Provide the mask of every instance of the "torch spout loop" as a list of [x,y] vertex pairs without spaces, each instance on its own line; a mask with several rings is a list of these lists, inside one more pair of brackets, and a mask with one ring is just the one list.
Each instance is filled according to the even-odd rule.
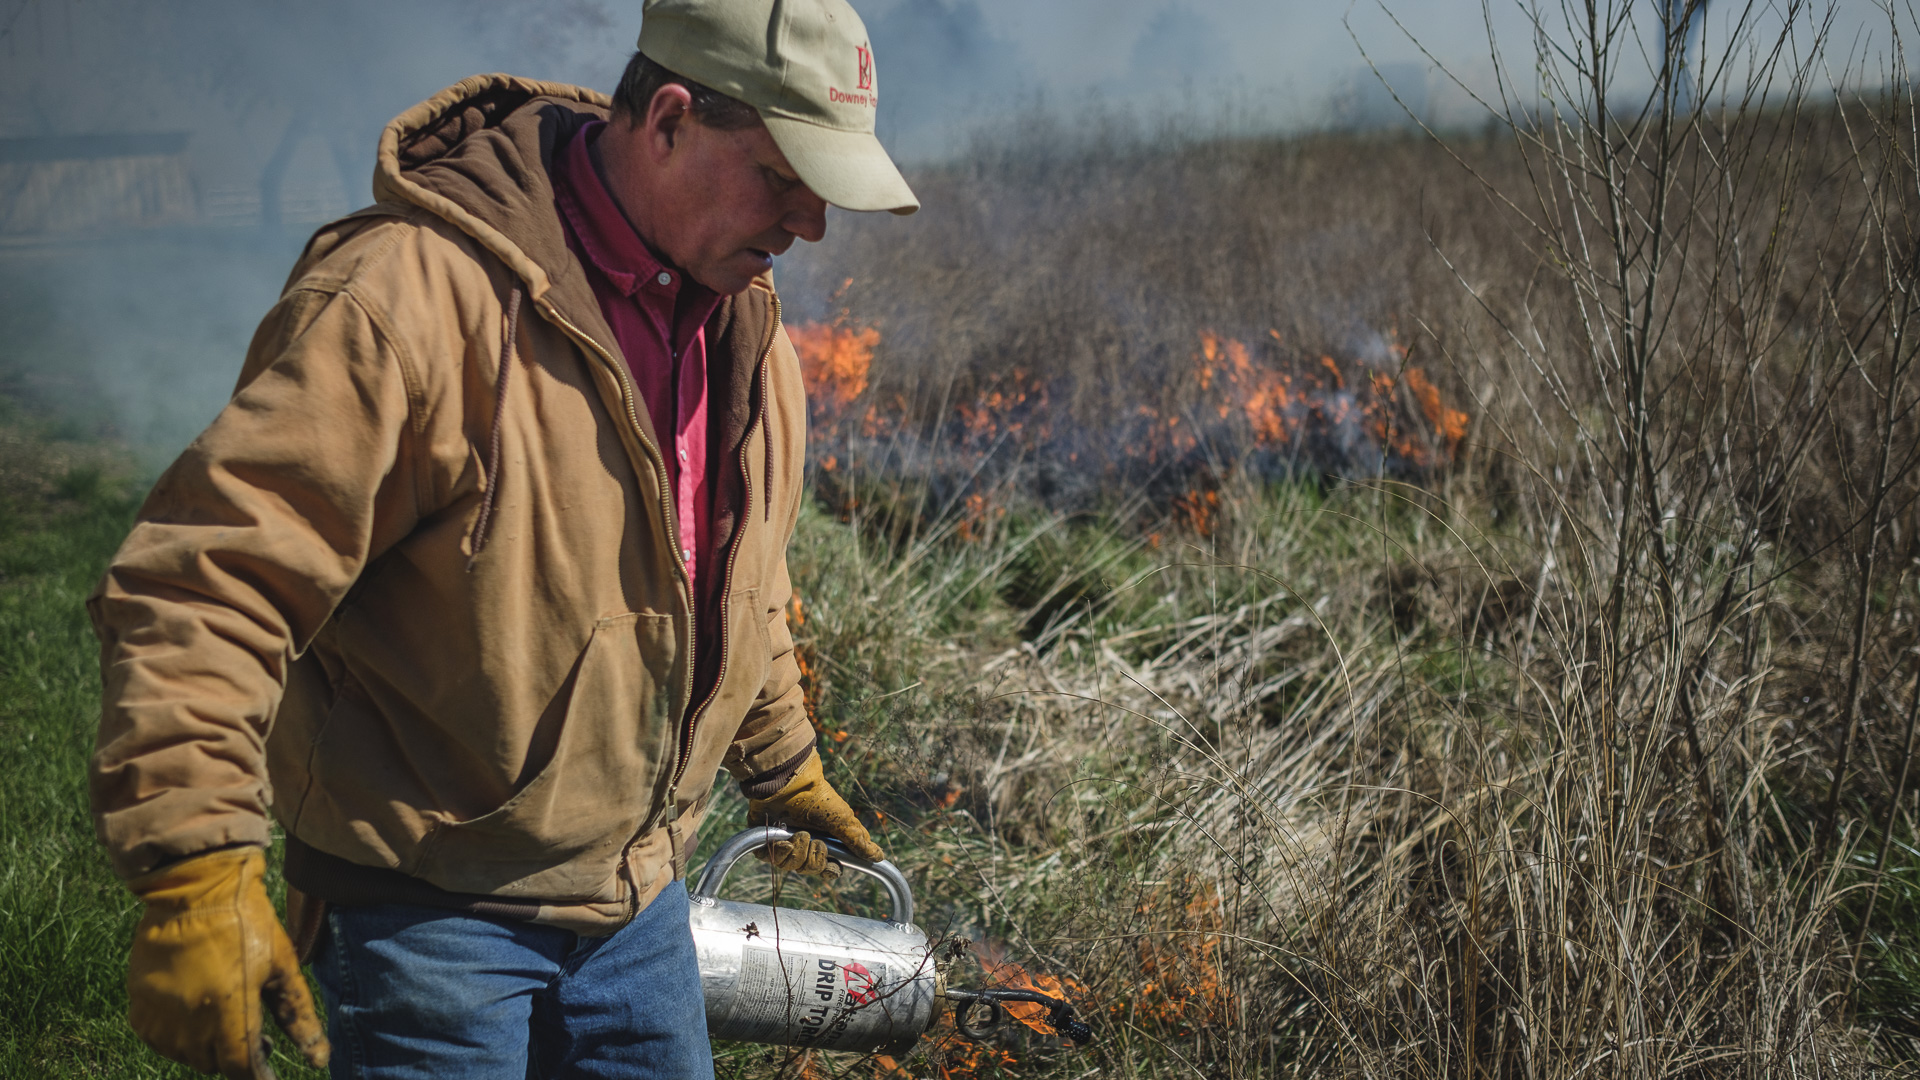
[[[954,1003],[956,1025],[965,1036],[977,1040],[988,1037],[1004,1022],[1006,1015],[1004,1002],[1022,1002],[1042,1005],[1048,1009],[1048,1022],[1057,1034],[1070,1039],[1077,1045],[1085,1045],[1092,1040],[1093,1034],[1091,1027],[1076,1017],[1072,1005],[1065,1000],[1029,990],[1009,989],[987,989],[976,991],[947,988],[943,995]],[[974,1023],[971,1015],[982,1006],[987,1009],[987,1017],[983,1023]]]

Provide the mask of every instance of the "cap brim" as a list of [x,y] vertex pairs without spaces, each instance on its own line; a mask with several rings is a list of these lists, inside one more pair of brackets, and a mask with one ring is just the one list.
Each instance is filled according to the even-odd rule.
[[890,211],[897,214],[910,214],[919,208],[919,202],[875,135],[869,132],[837,130],[805,121],[763,114],[763,119],[772,137],[804,184],[828,203],[852,211]]

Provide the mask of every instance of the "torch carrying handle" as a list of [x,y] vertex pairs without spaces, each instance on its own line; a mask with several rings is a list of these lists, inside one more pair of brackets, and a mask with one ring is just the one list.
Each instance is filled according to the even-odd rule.
[[[690,900],[696,903],[715,899],[729,872],[740,859],[777,841],[791,839],[794,833],[780,826],[759,826],[746,829],[726,841],[705,864],[690,894]],[[913,895],[910,885],[900,870],[889,861],[869,862],[860,858],[836,839],[821,837],[833,859],[845,868],[878,880],[888,893],[891,907],[889,921],[903,926],[911,925],[915,912]]]

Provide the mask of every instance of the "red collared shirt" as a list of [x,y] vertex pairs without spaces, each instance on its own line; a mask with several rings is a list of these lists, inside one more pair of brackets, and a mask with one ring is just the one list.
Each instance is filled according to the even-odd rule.
[[708,463],[708,396],[705,327],[721,297],[662,263],[651,253],[606,188],[591,160],[588,147],[606,126],[603,121],[586,125],[555,158],[551,173],[570,248],[586,268],[593,291],[628,366],[661,444],[674,497],[681,555],[699,598],[698,584],[712,556],[709,549],[711,496]]

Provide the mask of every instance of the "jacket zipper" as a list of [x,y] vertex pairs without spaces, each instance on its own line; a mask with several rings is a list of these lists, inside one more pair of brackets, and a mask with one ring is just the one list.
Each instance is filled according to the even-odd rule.
[[[650,453],[657,480],[665,485],[664,456],[647,438],[637,412],[637,394],[628,372],[605,348],[558,312],[550,303],[541,303],[543,311],[574,338],[592,348],[616,374],[630,424],[643,449]],[[689,711],[679,739],[675,768],[665,797],[669,825],[677,819],[677,788],[691,757],[692,738],[700,716],[710,706],[725,678],[727,666],[726,618],[721,615],[720,666],[713,686],[697,708]],[[689,632],[686,671],[690,687],[696,676],[697,624],[697,598],[684,560],[674,560],[686,590]],[[750,518],[753,495],[747,449],[754,429],[762,425],[767,409],[764,391],[761,407],[744,435],[740,452],[740,464],[746,498],[741,517],[742,532]],[[772,350],[783,320],[779,295],[773,294],[773,325],[756,372],[756,380],[763,389]],[[724,565],[721,600],[723,609],[731,589],[740,544],[737,535]],[[661,500],[668,535],[677,548],[677,524],[671,498]],[[638,895],[629,892],[627,921],[638,912]],[[620,875],[625,878],[632,839],[621,854]]]
[[[590,346],[615,373],[620,385],[623,403],[633,431],[644,450],[651,455],[649,463],[656,475],[656,479],[669,493],[669,497],[661,500],[667,535],[674,549],[679,547],[676,517],[662,452],[648,439],[637,413],[637,392],[625,367],[592,338],[564,317],[549,303],[542,303],[543,310],[560,325],[578,340]],[[691,579],[682,560],[674,560],[687,591],[690,631],[695,609]],[[689,675],[691,679],[691,649],[689,659]]]
[[[562,315],[551,303],[541,303],[542,311],[579,342],[591,348],[616,375],[622,399],[632,430],[643,450],[650,455],[649,463],[655,472],[657,482],[670,492],[671,484],[667,483],[663,455],[647,437],[637,413],[637,392],[632,383],[630,374],[604,347]],[[690,577],[682,560],[676,560],[686,590],[689,632],[687,672],[690,686],[693,678],[696,605]],[[661,500],[667,534],[674,548],[678,549],[678,530],[672,505],[673,499],[669,497]],[[629,879],[630,854],[633,844],[647,827],[644,820],[640,830],[622,847],[617,875],[623,882]],[[628,887],[624,925],[631,922],[640,909],[637,887]],[[670,810],[674,802],[670,794],[667,806]]]
[[[689,711],[682,734],[677,763],[667,794],[667,811],[677,821],[677,787],[690,761],[693,736],[700,718],[715,699],[725,679],[728,663],[726,606],[730,600],[735,567],[742,537],[751,520],[753,493],[748,455],[748,447],[755,428],[764,428],[768,408],[765,389],[771,353],[780,331],[782,316],[780,299],[775,293],[772,297],[773,324],[756,370],[755,381],[762,389],[762,404],[743,436],[739,454],[739,461],[746,498],[741,513],[739,531],[735,536],[723,570],[721,598],[720,639],[717,643],[720,654],[720,664],[713,684],[698,707]],[[770,439],[770,432],[762,431],[763,439]]]

